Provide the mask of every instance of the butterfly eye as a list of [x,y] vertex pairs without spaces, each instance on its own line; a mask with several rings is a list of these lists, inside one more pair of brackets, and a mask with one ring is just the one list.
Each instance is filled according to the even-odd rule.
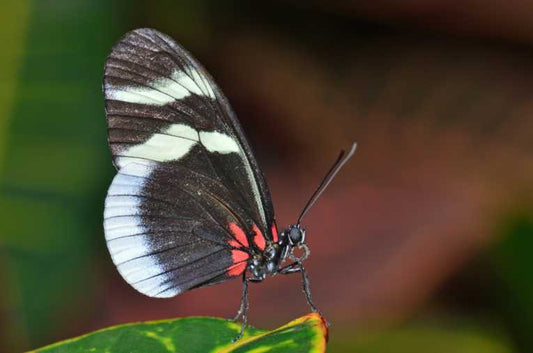
[[301,244],[304,240],[305,234],[304,230],[297,226],[293,226],[290,228],[289,235],[289,240],[292,245]]

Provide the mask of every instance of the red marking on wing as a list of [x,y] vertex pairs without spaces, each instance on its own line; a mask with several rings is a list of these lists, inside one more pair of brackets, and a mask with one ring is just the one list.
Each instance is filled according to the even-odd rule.
[[232,250],[231,253],[232,259],[234,263],[234,264],[227,269],[227,272],[229,276],[237,276],[241,274],[246,270],[247,263],[246,261],[251,257],[246,252],[239,250]]
[[[249,247],[248,239],[247,238],[245,232],[235,223],[230,222],[229,227],[231,233],[232,233],[235,238],[241,245],[245,247]],[[230,240],[230,245],[234,246],[235,245],[231,245],[232,240]],[[235,246],[235,247],[239,247],[237,246]]]
[[278,234],[277,227],[275,223],[273,223],[271,228],[273,239],[274,242],[278,242]]
[[246,262],[242,262],[237,264],[236,264],[229,267],[227,271],[227,274],[230,276],[238,276],[242,274],[246,269],[247,264]]
[[238,241],[234,239],[230,239],[228,243],[231,247],[237,248],[241,248],[242,246]]
[[238,263],[245,261],[249,259],[249,255],[245,252],[240,250],[233,250],[231,251],[232,257],[232,259],[235,264]]
[[265,238],[264,237],[260,230],[255,223],[253,226],[253,231],[255,234],[254,239],[253,237],[254,242],[260,250],[264,250],[266,246]]

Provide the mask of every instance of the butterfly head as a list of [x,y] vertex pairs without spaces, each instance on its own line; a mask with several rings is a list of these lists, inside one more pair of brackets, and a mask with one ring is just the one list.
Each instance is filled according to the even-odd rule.
[[291,247],[303,245],[305,242],[305,231],[299,224],[295,224],[290,226],[287,230],[283,231],[286,235],[288,243]]
[[[281,235],[280,243],[282,250],[282,252],[280,257],[281,261],[285,260],[288,256],[292,261],[301,262],[308,258],[310,252],[308,247],[305,241],[305,230],[298,224],[293,224],[283,231]],[[303,250],[305,252],[300,256],[298,256],[293,252],[297,249]]]

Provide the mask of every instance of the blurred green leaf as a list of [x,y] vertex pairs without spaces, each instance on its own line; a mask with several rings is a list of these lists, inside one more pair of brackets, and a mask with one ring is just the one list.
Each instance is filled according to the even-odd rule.
[[194,353],[217,352],[221,353],[254,352],[268,352],[272,353],[281,352],[324,352],[327,338],[327,329],[322,318],[317,314],[309,314],[272,331],[261,330],[250,327],[246,329],[244,337],[234,344],[232,340],[237,335],[240,329],[240,324],[219,318],[195,317],[121,325],[104,329],[93,333],[61,342],[33,351],[37,353],[87,352],[126,353],[144,352],[157,353],[177,353],[181,352]]
[[533,349],[533,337],[530,332],[533,325],[533,282],[530,277],[533,270],[533,257],[531,253],[533,246],[533,215],[529,212],[533,209],[531,203],[525,203],[519,210],[510,216],[503,224],[499,235],[501,240],[494,247],[492,254],[492,262],[498,277],[501,282],[501,286],[494,301],[494,305],[500,316],[505,318],[522,351],[530,353]]
[[461,353],[513,353],[515,349],[506,336],[497,330],[485,328],[478,323],[467,323],[459,321],[435,320],[423,322],[409,323],[397,328],[382,330],[354,330],[350,332],[338,332],[332,336],[331,342],[328,346],[328,353],[335,353],[354,352],[361,353],[450,353],[454,352]]
[[5,148],[6,142],[6,136],[10,115],[14,104],[21,59],[24,52],[24,45],[27,33],[30,2],[26,0],[10,1],[3,4],[3,10],[0,15],[0,23],[2,23],[2,31],[0,31],[0,39],[3,44],[3,52],[0,56],[0,168],[6,152]]
[[101,85],[104,60],[114,41],[126,30],[125,18],[113,14],[127,15],[120,9],[136,7],[122,1],[110,3],[106,1],[59,0],[50,2],[9,1],[3,8],[0,29],[8,29],[6,36],[0,31],[5,54],[0,60],[2,84],[0,88],[0,204],[3,217],[0,226],[0,274],[3,286],[0,296],[0,307],[3,313],[0,325],[7,328],[0,339],[0,351],[21,351],[48,341],[59,332],[65,332],[74,319],[81,323],[91,312],[91,291],[98,290],[94,282],[94,259],[99,248],[104,248],[101,220],[102,205],[106,187],[113,172],[106,146],[106,132]]

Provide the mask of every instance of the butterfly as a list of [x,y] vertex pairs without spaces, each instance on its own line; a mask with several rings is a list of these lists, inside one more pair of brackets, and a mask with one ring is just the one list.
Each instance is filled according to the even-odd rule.
[[207,71],[184,49],[168,36],[153,29],[136,29],[126,34],[113,48],[106,61],[103,85],[109,145],[117,172],[109,188],[105,202],[104,221],[105,240],[112,259],[122,277],[136,290],[150,297],[169,298],[188,290],[239,278],[243,281],[241,304],[235,321],[242,317],[241,330],[237,338],[241,337],[247,321],[249,282],[261,282],[268,276],[301,272],[306,299],[313,311],[318,311],[312,300],[307,273],[303,264],[310,252],[305,240],[305,230],[300,224],[303,217],[334,176],[352,155],[356,147],[355,142],[347,154],[343,151],[305,207],[296,223],[278,233],[270,192],[244,133],[226,98]]

